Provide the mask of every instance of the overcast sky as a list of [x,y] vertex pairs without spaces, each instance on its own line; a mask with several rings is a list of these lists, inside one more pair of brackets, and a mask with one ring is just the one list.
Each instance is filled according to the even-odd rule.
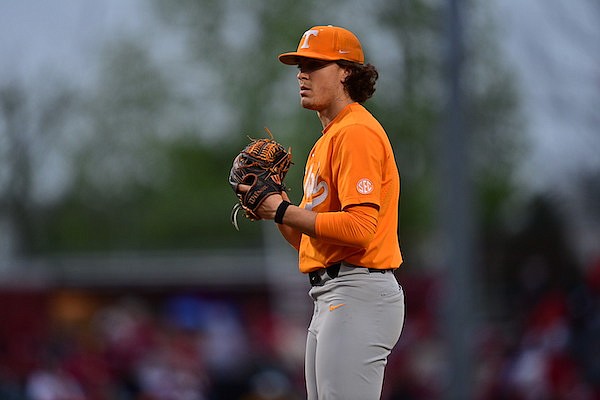
[[498,12],[498,20],[504,34],[502,42],[507,55],[507,61],[517,72],[526,117],[529,123],[528,133],[535,147],[523,170],[532,183],[547,186],[555,185],[580,167],[592,170],[600,170],[600,5],[594,0],[573,0],[566,2],[559,0],[496,0]]
[[105,41],[120,35],[145,33],[152,26],[149,13],[142,0],[55,0],[51,1],[37,0],[5,0],[0,2],[0,79],[4,80],[8,78],[31,79],[52,71],[79,79],[89,78],[94,72],[89,70],[97,63],[96,55]]
[[[525,115],[529,123],[527,133],[533,144],[532,152],[521,170],[522,176],[534,184],[542,187],[554,184],[555,179],[582,165],[588,168],[600,168],[600,110],[600,8],[594,0],[571,0],[567,3],[560,0],[494,0],[507,62],[518,72],[519,86],[524,102]],[[149,31],[157,29],[142,1],[136,0],[5,0],[0,2],[0,82],[9,79],[34,80],[51,70],[75,80],[84,81],[93,76],[96,55],[104,40],[123,33],[147,35]]]

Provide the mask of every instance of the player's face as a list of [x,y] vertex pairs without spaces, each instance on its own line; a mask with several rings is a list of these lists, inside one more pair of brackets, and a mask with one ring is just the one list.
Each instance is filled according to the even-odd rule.
[[298,65],[299,71],[297,75],[299,84],[301,104],[304,108],[316,111],[322,111],[333,106],[338,101],[345,96],[344,88],[342,83],[346,76],[346,71],[334,62],[310,59],[300,59]]

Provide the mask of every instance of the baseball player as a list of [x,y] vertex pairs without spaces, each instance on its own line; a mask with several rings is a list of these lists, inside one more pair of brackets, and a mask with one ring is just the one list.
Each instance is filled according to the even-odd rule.
[[361,104],[374,94],[378,72],[372,64],[365,64],[361,43],[352,32],[336,26],[315,26],[303,33],[296,51],[278,55],[281,63],[298,66],[297,80],[302,107],[316,112],[323,128],[308,156],[303,183],[303,198],[299,206],[292,205],[286,193],[272,194],[263,201],[256,213],[263,219],[274,219],[283,237],[299,252],[299,270],[308,276],[311,287],[309,294],[314,301],[314,313],[308,330],[305,363],[306,386],[309,400],[374,400],[380,398],[387,358],[400,337],[404,319],[404,294],[393,273],[403,262],[397,234],[400,180],[393,152],[387,134],[378,122]]

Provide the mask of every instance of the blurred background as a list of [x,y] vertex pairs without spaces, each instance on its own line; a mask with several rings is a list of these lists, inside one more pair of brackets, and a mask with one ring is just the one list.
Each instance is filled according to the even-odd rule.
[[130,0],[0,1],[0,399],[235,400],[304,399],[303,360],[305,332],[312,311],[306,278],[297,272],[296,256],[271,224],[241,221],[239,233],[228,222],[234,196],[227,182],[231,160],[251,137],[263,136],[266,125],[283,144],[292,147],[295,163],[287,177],[291,200],[301,201],[304,158],[321,131],[316,115],[299,107],[295,69],[281,65],[275,56],[295,48],[302,33],[311,26],[330,23],[354,30],[380,75],[375,96],[365,104],[388,131],[402,178],[400,237],[406,263],[395,273],[406,291],[407,312],[404,332],[388,364],[383,399],[600,399],[600,5],[595,0],[467,1],[347,1]]

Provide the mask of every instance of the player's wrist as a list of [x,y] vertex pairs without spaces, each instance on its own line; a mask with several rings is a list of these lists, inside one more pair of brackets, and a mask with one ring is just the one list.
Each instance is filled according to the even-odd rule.
[[282,201],[277,208],[275,213],[274,220],[277,224],[283,224],[283,220],[286,212],[288,208],[291,204],[290,202],[286,200],[282,200]]

